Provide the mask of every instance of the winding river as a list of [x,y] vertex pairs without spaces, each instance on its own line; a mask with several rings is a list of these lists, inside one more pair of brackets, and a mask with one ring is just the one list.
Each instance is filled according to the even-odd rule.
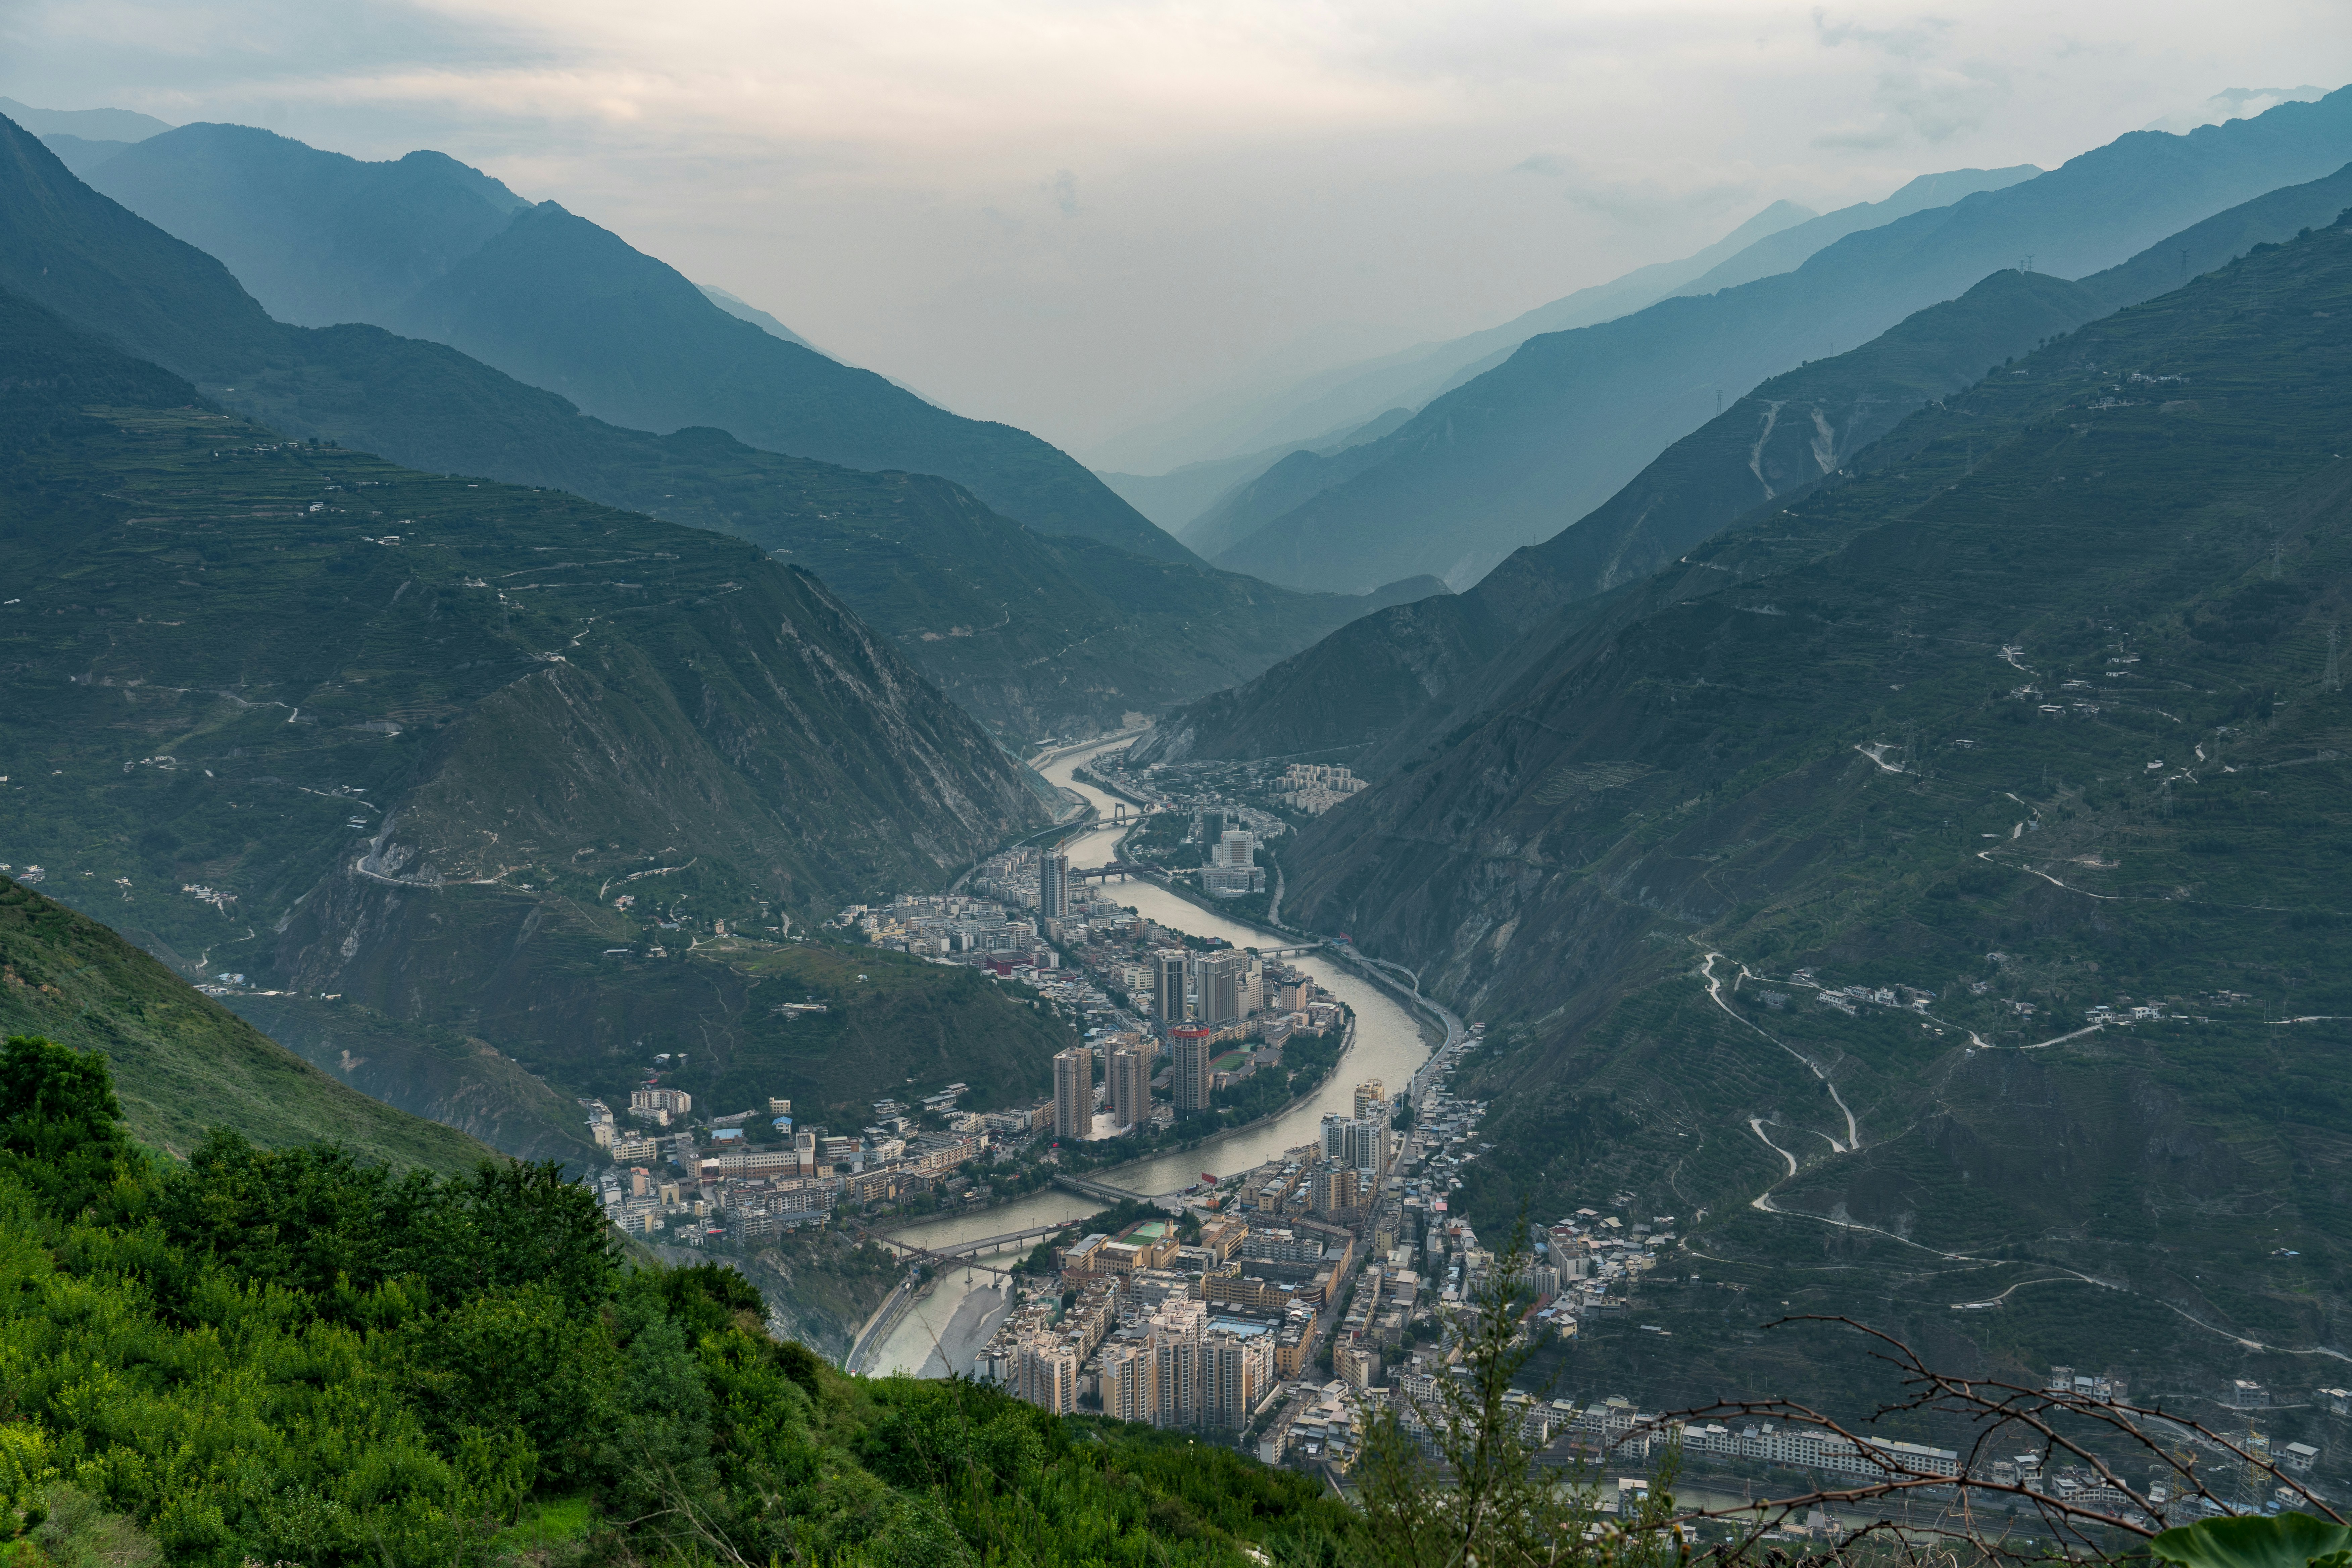
[[[1181,1152],[1096,1173],[1100,1180],[1137,1191],[1161,1194],[1192,1184],[1205,1171],[1227,1175],[1317,1138],[1324,1114],[1351,1110],[1354,1085],[1379,1078],[1392,1094],[1401,1091],[1431,1052],[1430,1041],[1412,1013],[1385,992],[1330,961],[1311,956],[1293,962],[1353,1010],[1357,1019],[1356,1041],[1320,1091],[1270,1122],[1226,1134]],[[987,1287],[988,1276],[948,1270],[872,1357],[871,1370],[935,1376],[966,1371],[1008,1303]],[[910,1226],[898,1234],[929,1246],[1002,1234],[1083,1216],[1101,1205],[1074,1194],[1050,1189],[1005,1205]],[[1111,896],[1163,926],[1242,946],[1286,946],[1288,939],[1207,911],[1151,882],[1110,883]],[[1074,770],[1097,752],[1126,743],[1128,736],[1061,754],[1042,768],[1046,779],[1087,799],[1107,820],[1115,798],[1073,777]],[[1125,828],[1103,825],[1076,837],[1068,846],[1074,868],[1108,863]],[[1025,1243],[985,1261],[1003,1266],[1034,1245]]]

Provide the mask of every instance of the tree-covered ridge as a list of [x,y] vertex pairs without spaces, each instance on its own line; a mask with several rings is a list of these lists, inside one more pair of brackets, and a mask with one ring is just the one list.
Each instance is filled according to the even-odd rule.
[[1644,1310],[1685,1346],[1686,1390],[1798,1379],[1704,1336],[1746,1310],[1717,1280],[1804,1308],[1961,1325],[1979,1351],[2044,1366],[2117,1338],[2147,1365],[2239,1365],[2238,1377],[2302,1376],[2286,1352],[2327,1342],[2352,1279],[2343,1170],[2346,868],[2352,848],[2341,636],[2351,570],[2352,226],[2319,228],[2057,340],[1910,419],[1867,451],[1623,595],[1539,657],[1506,697],[1308,832],[1285,862],[1304,918],[1423,968],[1423,983],[1491,1026],[1471,1084],[1503,1107],[1491,1136],[1528,1157],[1477,1164],[1460,1197],[1482,1221],[1625,1191],[1685,1223],[1702,1286]]
[[121,1134],[103,1058],[18,1037],[0,1065],[0,1381],[12,1401],[0,1424],[0,1538],[25,1533],[33,1563],[64,1563],[104,1531],[121,1560],[237,1568],[243,1562],[376,1565],[533,1562],[1242,1564],[1252,1549],[1346,1528],[1313,1482],[1144,1429],[1058,1419],[976,1384],[853,1379],[763,1330],[759,1293],[725,1268],[628,1268],[588,1195],[545,1165],[486,1163],[467,1175],[396,1174],[326,1145],[272,1151],[216,1132],[184,1165],[151,1165]]

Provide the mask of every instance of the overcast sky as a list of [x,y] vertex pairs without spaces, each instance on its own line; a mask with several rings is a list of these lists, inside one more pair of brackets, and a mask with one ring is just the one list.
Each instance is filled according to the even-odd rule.
[[128,106],[166,119],[248,122],[366,158],[434,146],[488,170],[531,199],[553,197],[701,280],[735,291],[843,357],[889,373],[961,413],[1017,423],[1076,451],[1225,388],[1488,325],[1632,266],[1694,250],[1776,197],[1826,210],[1939,168],[2057,163],[2134,128],[2212,117],[2223,89],[2342,85],[2352,77],[2352,29],[2339,0],[2082,0],[1942,6],[1626,0],[1594,4],[1088,0],[0,0],[0,92],[42,107]]

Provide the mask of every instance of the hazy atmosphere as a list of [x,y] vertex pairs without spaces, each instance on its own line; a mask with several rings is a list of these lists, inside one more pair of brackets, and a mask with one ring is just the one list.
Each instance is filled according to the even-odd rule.
[[2347,1568],[2352,1528],[2352,37],[2342,0],[1848,5],[799,0],[0,0],[0,1568]]
[[2224,89],[2334,85],[2352,71],[2352,26],[2321,0],[2258,0],[2228,10],[2181,1],[1972,5],[1594,5],[919,4],[352,4],[11,0],[0,9],[0,92],[39,107],[125,106],[172,121],[235,121],[372,160],[431,146],[481,167],[530,200],[554,198],[703,281],[730,289],[838,356],[881,370],[962,415],[1018,424],[1102,467],[1150,458],[1103,443],[1213,394],[1486,326],[1631,267],[1694,251],[1775,199],[1826,211],[1940,169],[2056,163],[2126,131],[2245,112]]

